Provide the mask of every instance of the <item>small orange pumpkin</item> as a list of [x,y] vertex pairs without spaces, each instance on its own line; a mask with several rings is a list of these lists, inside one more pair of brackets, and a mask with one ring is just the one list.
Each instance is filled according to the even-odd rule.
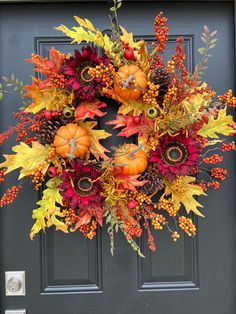
[[61,156],[65,158],[67,157],[70,158],[74,158],[76,157],[83,158],[87,152],[90,144],[90,138],[87,130],[77,125],[78,124],[69,123],[68,125],[62,126],[58,129],[55,137],[53,143],[56,149],[56,152]]
[[147,165],[147,156],[137,145],[133,144],[125,144],[116,150],[116,151],[114,155],[114,162],[115,166],[120,166],[121,173],[127,175],[136,175],[142,173],[146,169]]
[[[147,77],[146,75],[138,66],[134,65],[125,65],[121,67],[120,67],[118,71],[114,77],[114,89],[115,93],[119,95],[122,99],[127,100],[134,100],[138,99],[141,95],[142,91],[146,90],[147,84]],[[134,87],[133,80],[135,80],[135,85]]]

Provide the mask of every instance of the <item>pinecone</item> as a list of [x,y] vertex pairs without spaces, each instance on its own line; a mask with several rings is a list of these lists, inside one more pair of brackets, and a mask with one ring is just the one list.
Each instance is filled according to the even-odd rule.
[[153,73],[151,76],[151,82],[155,84],[160,86],[159,89],[159,94],[157,98],[157,100],[160,106],[163,102],[163,100],[166,93],[171,80],[170,76],[163,67],[158,67]]
[[55,117],[51,120],[47,120],[44,118],[41,120],[39,130],[37,131],[35,136],[37,141],[42,144],[44,145],[47,144],[51,144],[53,141],[57,131],[60,126],[65,125],[70,122],[69,120],[64,117]]
[[156,170],[156,169],[149,168],[143,173],[142,173],[138,179],[138,180],[143,181],[149,181],[139,188],[139,192],[147,195],[151,195],[156,193],[163,188],[163,181],[159,176]]

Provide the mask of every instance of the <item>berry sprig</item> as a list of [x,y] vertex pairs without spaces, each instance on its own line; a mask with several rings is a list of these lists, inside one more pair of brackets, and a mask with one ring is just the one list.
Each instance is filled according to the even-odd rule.
[[0,207],[2,207],[9,204],[13,203],[18,195],[19,192],[22,187],[23,186],[19,185],[17,186],[12,186],[11,188],[7,189],[7,190],[3,195],[0,200]]
[[164,51],[166,43],[168,39],[169,33],[168,35],[168,30],[167,23],[168,19],[164,16],[163,12],[161,12],[155,17],[154,24],[154,30],[157,43],[153,42],[152,44],[155,48],[151,55],[153,55],[152,69],[154,69],[161,66],[162,68],[164,65],[162,55]]
[[236,150],[236,147],[235,142],[232,142],[228,143],[222,143],[222,144],[221,148],[222,152],[226,152],[229,151]]
[[236,97],[233,97],[233,92],[231,88],[230,90],[228,90],[225,94],[218,96],[218,98],[222,103],[226,104],[231,107],[235,108],[236,106]]
[[214,167],[211,171],[211,176],[217,179],[219,179],[223,181],[225,180],[228,173],[227,169],[222,168],[218,167]]
[[219,163],[223,161],[223,156],[221,156],[217,154],[214,154],[208,157],[205,157],[203,160],[204,163],[209,164],[214,164]]
[[178,220],[179,226],[187,235],[191,237],[196,235],[196,231],[197,231],[196,227],[193,222],[191,218],[188,218],[184,216],[180,216]]

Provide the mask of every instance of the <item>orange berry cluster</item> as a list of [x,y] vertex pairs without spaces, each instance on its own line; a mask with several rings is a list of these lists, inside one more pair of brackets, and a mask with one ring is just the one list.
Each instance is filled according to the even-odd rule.
[[137,205],[136,209],[138,209],[142,207],[144,203],[145,204],[146,204],[150,205],[151,203],[152,202],[150,197],[143,193],[137,193],[133,194],[135,193],[131,191],[128,194],[129,197],[130,195],[130,199],[135,202],[137,203]]
[[172,62],[173,60],[176,68],[181,70],[182,74],[182,77],[186,77],[188,76],[188,72],[185,67],[184,62],[186,58],[186,56],[184,52],[183,41],[184,43],[184,38],[181,36],[176,39],[176,44],[175,53],[172,57]]
[[185,192],[185,188],[184,190],[182,182],[182,177],[180,176],[178,176],[175,181],[175,188],[174,186],[175,191],[180,192],[178,193],[183,193]]
[[112,85],[114,80],[115,70],[112,64],[106,65],[102,63],[99,65],[98,65],[94,68],[90,68],[88,72],[92,77],[97,78],[106,86],[108,86],[107,87]]
[[219,189],[220,185],[221,184],[217,181],[212,181],[207,183],[207,187],[211,187],[215,190]]
[[177,241],[180,237],[179,233],[176,231],[174,231],[171,236],[172,236],[173,241],[176,242],[177,242]]
[[172,198],[167,199],[163,198],[161,198],[158,203],[157,206],[157,208],[160,210],[164,210],[168,212],[166,213],[168,213],[170,217],[175,217],[177,213],[177,211],[174,205],[175,202],[174,201]]
[[7,169],[8,168],[2,168],[4,169],[0,170],[0,183],[4,182],[5,178],[5,173]]
[[171,74],[173,74],[175,71],[175,62],[172,60],[168,60],[170,61],[167,61],[166,71]]
[[162,230],[164,225],[166,224],[166,219],[163,215],[159,214],[152,213],[150,216],[152,219],[152,221],[151,222],[155,230]]
[[222,143],[221,149],[223,153],[224,152],[229,151],[236,150],[236,147],[235,142],[231,142],[229,143]]
[[89,239],[90,240],[92,240],[96,235],[97,223],[94,219],[90,225],[82,225],[79,230],[80,230],[80,231],[83,235],[85,237]]
[[162,66],[164,66],[163,60],[161,55],[164,51],[166,43],[168,39],[169,34],[168,33],[167,21],[168,19],[167,18],[163,16],[163,12],[160,12],[159,15],[157,15],[154,21],[154,32],[156,33],[155,38],[156,36],[157,43],[153,42],[152,44],[155,48],[156,46],[155,50],[156,54],[154,55],[152,67],[153,69]]
[[70,226],[76,223],[77,222],[77,218],[73,209],[72,208],[68,208],[70,209],[63,210],[63,215],[65,218],[65,223],[69,226]]
[[25,130],[21,130],[23,131],[19,132],[16,138],[17,143],[18,142],[22,140],[27,134],[27,131]]
[[23,187],[20,185],[16,186],[12,186],[11,188],[7,189],[7,191],[5,192],[0,200],[0,207],[2,207],[6,205],[11,204],[16,198],[19,192],[19,190]]
[[31,138],[26,138],[24,141],[25,144],[29,145],[35,141],[36,141],[35,137],[29,137]]
[[226,104],[232,107],[236,107],[236,97],[233,97],[233,91],[230,89],[229,91],[222,95],[218,96],[218,98],[221,102]]
[[158,43],[153,43],[153,46],[157,47],[157,51],[161,53],[163,53],[165,48],[166,42],[169,36],[168,31],[167,23],[168,19],[163,15],[163,12],[160,12],[159,15],[156,16],[154,22],[154,30],[156,39]]
[[208,190],[207,185],[209,183],[207,183],[203,181],[202,181],[197,184],[200,188],[201,186],[202,191],[205,192]]
[[37,132],[38,131],[41,124],[41,122],[37,122],[39,121],[35,122],[29,127],[29,128],[31,132]]
[[217,154],[213,154],[212,156],[207,157],[203,159],[203,162],[207,164],[214,164],[219,163],[223,161],[223,156],[221,156]]
[[159,86],[154,84],[150,82],[148,82],[148,88],[143,95],[143,101],[147,103],[147,104],[151,106],[155,106],[157,103],[156,97],[159,95]]
[[200,144],[203,149],[208,142],[208,139],[207,139],[203,137],[197,136],[196,139]]
[[228,173],[227,169],[222,168],[218,167],[216,167],[212,169],[211,172],[211,176],[217,179],[219,179],[223,181],[224,180],[225,180]]
[[178,90],[175,86],[171,86],[173,87],[169,87],[167,93],[165,95],[164,100],[163,104],[164,102],[164,105],[166,105],[170,103],[171,103],[172,100],[175,95],[176,97],[176,94]]
[[125,232],[126,232],[128,236],[132,237],[133,236],[140,237],[142,234],[142,229],[139,223],[138,223],[133,219],[128,219],[125,223]]
[[34,170],[30,176],[33,184],[34,183],[36,184],[35,187],[36,190],[40,190],[38,189],[42,186],[42,182],[43,183],[45,178],[43,172],[44,164],[43,164],[38,167],[38,168]]
[[200,166],[195,166],[191,169],[191,173],[193,174],[197,174],[202,172],[202,170],[198,167]]
[[52,147],[49,152],[49,153],[47,157],[47,161],[49,162],[53,159],[56,154],[56,151],[54,147]]
[[192,219],[188,218],[184,216],[180,216],[178,220],[179,225],[182,230],[189,236],[192,237],[190,236],[194,236],[196,235],[196,231],[197,231],[196,227],[193,223]]

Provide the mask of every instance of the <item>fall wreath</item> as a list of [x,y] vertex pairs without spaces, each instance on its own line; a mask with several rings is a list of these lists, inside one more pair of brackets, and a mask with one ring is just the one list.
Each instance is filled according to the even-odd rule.
[[[231,115],[227,113],[227,107],[235,107],[236,99],[230,90],[219,97],[201,78],[216,42],[216,31],[212,32],[205,26],[201,37],[205,46],[198,49],[203,58],[196,67],[193,73],[188,73],[184,63],[186,57],[184,53],[182,36],[177,39],[175,53],[166,64],[163,60],[163,55],[168,36],[167,18],[161,13],[154,19],[154,29],[156,40],[153,44],[153,51],[149,53],[144,40],[135,41],[132,34],[127,32],[117,21],[117,11],[121,6],[121,0],[113,0],[111,30],[109,35],[95,28],[89,20],[76,17],[77,26],[70,29],[63,25],[56,28],[72,39],[73,43],[88,43],[72,54],[64,54],[51,47],[48,59],[34,53],[28,61],[34,64],[35,71],[41,74],[32,78],[32,85],[26,86],[13,75],[9,78],[3,76],[3,82],[0,86],[0,98],[6,92],[19,93],[24,106],[12,115],[20,121],[0,135],[0,145],[12,135],[16,134],[17,145],[12,147],[13,155],[4,155],[5,161],[1,163],[0,181],[3,182],[7,174],[16,169],[20,169],[19,184],[7,189],[0,199],[0,207],[12,203],[16,198],[22,186],[22,180],[27,176],[37,190],[42,189],[42,198],[37,202],[38,208],[33,211],[34,224],[29,237],[33,238],[39,231],[52,226],[65,233],[80,231],[86,238],[91,239],[95,236],[97,227],[106,225],[111,241],[111,252],[114,252],[114,234],[121,231],[134,250],[141,256],[143,255],[135,240],[141,236],[143,232],[147,232],[149,247],[153,252],[156,248],[152,231],[157,230],[168,229],[173,240],[177,241],[182,231],[191,237],[195,235],[197,230],[192,219],[193,214],[204,217],[198,197],[206,194],[209,189],[217,190],[222,182],[227,176],[227,170],[219,166],[223,159],[222,152],[235,150],[235,143],[230,139],[235,133],[235,124]],[[127,138],[135,136],[135,142],[112,148],[112,154],[99,142],[112,135],[97,127],[97,119],[107,114],[102,109],[109,108],[109,99],[115,100],[117,105],[117,116],[109,124],[121,129],[118,135]]]

